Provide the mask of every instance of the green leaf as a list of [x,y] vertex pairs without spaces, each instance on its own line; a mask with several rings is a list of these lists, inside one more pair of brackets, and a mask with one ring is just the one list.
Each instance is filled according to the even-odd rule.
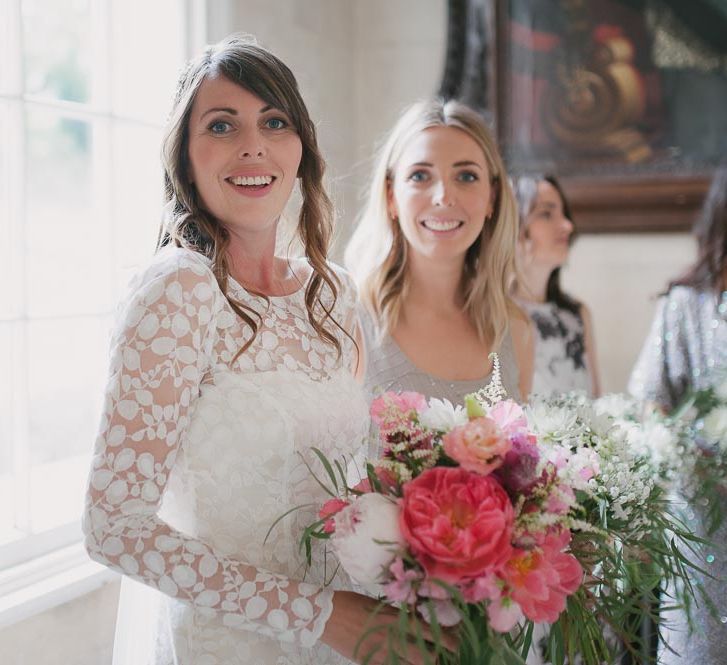
[[303,505],[296,506],[288,510],[278,517],[272,524],[268,530],[265,536],[263,543],[265,545],[270,535],[275,527],[286,517],[290,514],[294,512],[303,508],[311,507],[315,507],[316,504],[312,503],[302,504]]
[[318,448],[312,447],[311,449],[318,458],[325,469],[337,493],[339,488],[336,476],[332,466],[326,456]]

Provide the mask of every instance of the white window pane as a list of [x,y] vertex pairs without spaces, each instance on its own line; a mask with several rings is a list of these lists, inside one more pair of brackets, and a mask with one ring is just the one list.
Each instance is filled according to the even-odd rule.
[[90,99],[91,65],[93,58],[91,37],[93,33],[90,9],[90,0],[22,0],[22,9],[25,82],[25,93],[54,99],[76,102],[86,102]]
[[[114,0],[112,4],[111,35],[112,61],[112,103],[114,114],[141,119],[157,125],[163,124],[171,106],[172,96],[184,57],[184,3],[176,0]],[[133,46],[129,41],[133,34]]]
[[103,159],[94,158],[100,151],[94,143],[102,128],[101,122],[93,124],[60,115],[54,111],[34,109],[27,112],[26,200],[27,281],[29,317],[56,316],[107,311],[112,307],[109,226],[108,202],[102,206],[106,188]]
[[64,459],[32,467],[31,472],[30,491],[31,503],[30,510],[32,533],[38,533],[80,520],[83,510],[85,489],[90,465],[90,455],[83,455]]
[[20,14],[17,0],[0,0],[0,94],[7,95],[20,95],[22,91],[22,65],[20,43]]
[[114,232],[113,239],[116,255],[116,267],[119,280],[123,283],[127,281],[129,274],[153,255],[162,216],[163,196],[163,185],[162,168],[160,159],[162,130],[127,122],[116,122],[112,131],[113,147],[112,181]]
[[15,500],[14,485],[12,474],[14,469],[13,460],[13,409],[12,380],[13,376],[12,359],[13,349],[12,344],[11,323],[0,323],[0,378],[0,434],[0,544],[6,540],[10,539],[14,529]]
[[0,235],[4,240],[0,245],[0,321],[16,319],[21,315],[23,293],[20,286],[23,267],[24,235],[22,213],[23,172],[19,167],[22,163],[22,106],[19,100],[0,101],[0,171]]
[[30,464],[35,467],[78,455],[88,454],[92,449],[99,421],[108,362],[110,318],[80,317],[66,319],[33,321],[27,322],[27,337],[28,405]]

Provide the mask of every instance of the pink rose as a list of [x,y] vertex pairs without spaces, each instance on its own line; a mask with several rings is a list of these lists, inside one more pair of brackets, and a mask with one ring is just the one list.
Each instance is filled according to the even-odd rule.
[[472,420],[466,424],[455,428],[443,437],[443,443],[446,454],[460,464],[464,469],[483,475],[487,475],[502,464],[505,456],[510,449],[512,444],[502,431],[494,420],[488,417],[480,417]]
[[583,577],[582,568],[574,556],[563,551],[570,540],[570,532],[564,529],[561,533],[550,533],[545,537],[541,546],[530,550],[518,550],[504,568],[503,576],[510,590],[509,595],[520,607],[527,618],[533,621],[553,623],[565,608],[567,596],[571,595],[580,587]]
[[496,570],[509,560],[512,550],[510,542],[513,529],[514,511],[506,492],[494,478],[472,473],[462,468],[434,467],[404,485],[400,521],[402,533],[412,552],[429,576],[450,583],[456,583],[464,579],[477,577]]

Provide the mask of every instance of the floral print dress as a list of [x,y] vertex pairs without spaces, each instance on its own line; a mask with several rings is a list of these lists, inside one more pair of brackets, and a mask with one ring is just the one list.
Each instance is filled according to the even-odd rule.
[[581,390],[590,393],[591,381],[585,354],[585,338],[584,323],[580,313],[575,313],[552,302],[538,303],[521,303],[534,323],[535,341],[534,375],[531,393],[535,395],[548,396],[559,393]]

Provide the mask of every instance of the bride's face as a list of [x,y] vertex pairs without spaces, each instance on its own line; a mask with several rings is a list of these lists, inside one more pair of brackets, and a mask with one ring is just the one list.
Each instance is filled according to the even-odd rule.
[[189,122],[189,156],[192,180],[206,208],[223,224],[235,232],[256,233],[273,230],[290,196],[297,176],[302,154],[302,143],[286,114],[271,106],[249,91],[221,76],[217,76],[203,80],[193,105]]
[[393,171],[388,193],[389,213],[399,224],[412,252],[430,259],[448,261],[463,261],[467,250],[478,238],[493,208],[493,190],[489,171],[484,154],[479,145],[464,131],[451,127],[431,127],[414,136],[404,150]]

